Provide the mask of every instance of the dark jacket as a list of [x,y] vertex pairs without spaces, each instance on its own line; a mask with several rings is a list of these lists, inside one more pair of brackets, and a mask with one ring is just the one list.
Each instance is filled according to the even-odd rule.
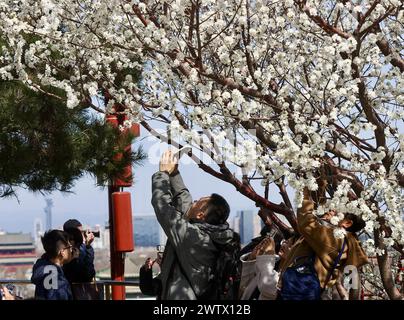
[[91,246],[87,247],[84,243],[80,246],[80,253],[78,258],[74,259],[69,263],[64,265],[63,268],[66,277],[70,283],[78,283],[91,282],[95,276],[94,259],[94,251]]
[[[31,280],[32,283],[35,284],[35,299],[52,300],[71,300],[73,299],[70,285],[64,274],[63,269],[59,266],[54,264],[44,255],[39,259],[37,260],[33,268]],[[52,281],[55,280],[55,283]]]
[[171,177],[166,172],[156,172],[152,178],[152,203],[158,220],[168,238],[162,262],[161,271],[158,277],[162,284],[161,300],[194,300],[208,289],[208,282],[214,270],[215,263],[219,253],[217,248],[231,242],[234,237],[234,233],[229,227],[227,223],[216,226],[205,223],[193,223],[187,220],[183,216],[192,205],[192,198],[179,173]]

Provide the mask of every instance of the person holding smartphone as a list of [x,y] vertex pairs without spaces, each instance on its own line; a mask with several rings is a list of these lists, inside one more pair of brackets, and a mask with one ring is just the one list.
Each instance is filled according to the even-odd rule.
[[160,300],[161,288],[161,281],[158,276],[153,278],[153,272],[152,268],[155,263],[161,268],[162,257],[164,250],[164,246],[158,245],[157,248],[157,257],[153,261],[149,256],[141,267],[139,273],[139,286],[141,291],[144,295],[153,296],[157,296],[157,300]]
[[212,285],[211,277],[220,277],[220,275],[214,274],[220,254],[230,247],[239,247],[239,237],[229,226],[227,222],[230,211],[230,207],[226,200],[218,194],[214,193],[194,201],[184,183],[178,168],[178,155],[171,151],[165,151],[161,158],[158,171],[152,177],[152,204],[158,221],[167,236],[167,240],[161,266],[161,272],[159,276],[162,285],[161,292],[161,300],[181,300],[214,299],[219,296],[221,288]]
[[17,300],[16,296],[9,290],[8,285],[2,286],[4,285],[0,286],[0,300]]

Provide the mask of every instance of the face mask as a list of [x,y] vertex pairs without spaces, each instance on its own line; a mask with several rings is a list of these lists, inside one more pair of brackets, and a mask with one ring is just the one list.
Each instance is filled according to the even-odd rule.
[[334,228],[335,226],[329,222],[327,221],[322,219],[318,219],[319,223],[323,226],[331,228]]

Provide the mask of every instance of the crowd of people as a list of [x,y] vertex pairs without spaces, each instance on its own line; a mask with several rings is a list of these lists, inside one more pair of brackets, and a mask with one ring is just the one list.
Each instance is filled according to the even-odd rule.
[[[178,157],[170,151],[166,151],[161,158],[159,171],[152,176],[152,203],[156,216],[168,239],[163,256],[154,261],[149,258],[140,270],[140,288],[144,294],[157,296],[157,299],[189,300],[215,300],[221,295],[217,291],[223,290],[219,283],[211,279],[220,278],[222,284],[227,281],[225,271],[231,275],[232,281],[231,286],[235,287],[236,293],[230,296],[231,299],[288,300],[309,300],[334,299],[333,291],[345,266],[351,266],[358,270],[369,261],[356,236],[357,232],[365,227],[365,222],[359,217],[350,213],[344,213],[344,217],[336,226],[329,221],[338,213],[331,210],[319,218],[313,212],[316,206],[321,205],[314,200],[310,191],[305,187],[303,203],[297,212],[297,232],[282,233],[275,225],[266,225],[261,232],[261,236],[252,240],[250,244],[238,251],[236,272],[221,270],[219,275],[217,265],[223,256],[222,251],[227,250],[228,244],[237,241],[237,234],[231,229],[226,221],[230,212],[229,206],[226,200],[216,193],[193,202],[178,169]],[[160,267],[160,273],[153,279],[152,268],[155,261]],[[336,227],[344,229],[345,237],[336,237],[334,231]],[[320,188],[325,189],[326,181],[322,175],[318,181]],[[353,288],[351,297],[355,297]],[[216,288],[212,288],[212,284],[216,284]]]
[[[329,222],[338,213],[330,210],[320,218],[312,212],[320,203],[312,198],[312,193],[305,187],[303,203],[297,211],[297,230],[284,233],[273,224],[264,225],[260,237],[252,239],[251,243],[241,248],[239,235],[226,223],[230,213],[230,206],[223,197],[215,193],[194,201],[185,185],[178,168],[178,155],[167,150],[162,156],[158,170],[152,177],[152,204],[158,221],[167,237],[167,242],[155,260],[148,258],[140,270],[140,288],[144,295],[156,296],[158,300],[215,300],[219,299],[264,300],[318,300],[335,298],[333,292],[346,265],[359,269],[369,261],[355,234],[365,226],[364,220],[353,214],[347,212],[337,226]],[[48,230],[41,239],[45,253],[34,265],[31,281],[35,286],[35,299],[64,300],[80,299],[76,284],[91,283],[95,277],[93,242],[94,234],[88,230],[83,230],[81,222],[71,218],[64,225],[62,230]],[[336,227],[344,229],[344,237],[336,237],[334,231]],[[14,299],[6,288],[2,288],[4,299]],[[160,273],[153,278],[153,264],[159,265]],[[326,181],[319,176],[319,187],[324,189]]]
[[[63,230],[49,230],[41,237],[44,253],[36,262],[33,267],[31,281],[35,286],[34,300],[66,300],[81,299],[83,291],[80,285],[84,285],[92,282],[95,276],[94,259],[94,251],[91,245],[94,240],[94,234],[89,230],[84,230],[82,225],[77,219],[70,219],[64,223]],[[17,298],[10,293],[6,286],[2,286],[2,294],[4,300],[14,300]]]
[[76,284],[91,282],[95,278],[94,259],[94,251],[91,244],[94,240],[94,234],[88,230],[83,230],[82,224],[77,219],[70,219],[64,223],[63,230],[53,230],[47,231],[41,239],[45,252],[40,259],[38,259],[33,268],[31,280],[35,287],[35,298],[49,300],[71,300],[75,297],[74,290]]

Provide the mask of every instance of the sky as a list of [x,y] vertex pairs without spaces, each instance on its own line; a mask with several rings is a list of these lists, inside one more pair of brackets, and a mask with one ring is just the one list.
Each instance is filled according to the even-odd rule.
[[[108,220],[108,207],[107,188],[103,189],[96,186],[94,178],[87,176],[78,180],[71,194],[56,192],[46,195],[30,192],[23,189],[17,189],[18,200],[14,197],[0,199],[0,229],[7,232],[33,232],[35,219],[40,218],[45,227],[45,216],[44,209],[46,205],[45,198],[53,199],[52,218],[52,228],[60,228],[67,219],[76,218],[85,225],[93,226],[98,223],[103,227]],[[144,161],[143,166],[134,168],[134,185],[123,190],[131,192],[132,212],[134,216],[155,214],[151,205],[151,176],[157,171],[160,154],[168,148],[167,144],[160,142],[155,138],[148,135],[145,129],[141,128],[141,136],[134,146],[141,144],[148,155],[148,159]],[[187,156],[182,156],[179,167],[185,183],[194,199],[213,193],[219,193],[227,199],[231,208],[231,215],[235,214],[237,210],[251,210],[258,211],[253,202],[236,191],[233,186],[214,177],[204,172]],[[270,190],[271,200],[278,203],[282,200],[275,190]],[[253,186],[259,190],[263,188],[256,182]]]

